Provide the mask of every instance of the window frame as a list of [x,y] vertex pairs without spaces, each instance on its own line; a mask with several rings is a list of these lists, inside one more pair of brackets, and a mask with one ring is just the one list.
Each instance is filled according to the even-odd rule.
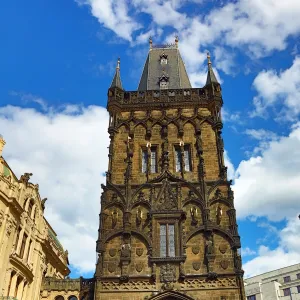
[[251,296],[247,296],[247,300],[256,300],[256,295],[249,295]]
[[291,282],[291,276],[290,275],[283,277],[284,284],[285,283]]
[[291,294],[291,288],[286,288],[284,289],[283,290],[283,295],[286,296],[290,296]]
[[[192,167],[192,148],[190,143],[188,143],[183,145],[183,149],[184,155],[183,154],[184,164],[184,171],[185,173],[190,172],[192,172],[193,168]],[[182,161],[181,148],[180,144],[174,144],[174,166],[175,172],[179,173],[182,172]],[[186,159],[186,152],[188,153],[188,157]],[[188,159],[188,164],[186,164],[186,162]],[[179,169],[177,166],[179,162]]]
[[[158,145],[151,145],[150,148],[150,158],[148,156],[148,150],[147,146],[142,146],[141,149],[141,167],[140,169],[143,174],[154,174],[158,173]],[[151,170],[153,170],[152,157],[152,153],[155,153],[155,163],[154,172]],[[150,170],[148,170],[148,164],[149,158],[150,160]],[[144,164],[146,164],[145,169],[144,168]],[[145,158],[145,163],[144,161]]]
[[297,290],[298,293],[300,293],[300,285],[296,286]]
[[[176,256],[176,235],[175,222],[159,222],[159,257],[164,258],[175,258]],[[166,238],[165,242],[166,248],[166,252],[165,256],[162,255],[161,250],[161,240],[162,236],[161,235],[161,230],[162,226],[165,226],[166,230],[166,234],[165,238]],[[173,226],[174,233],[173,242],[174,251],[174,255],[171,256],[170,253],[170,241],[169,226]]]
[[296,276],[297,279],[300,279],[300,273],[297,273]]

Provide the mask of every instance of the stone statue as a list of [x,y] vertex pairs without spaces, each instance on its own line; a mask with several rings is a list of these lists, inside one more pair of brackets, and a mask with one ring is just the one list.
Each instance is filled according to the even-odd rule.
[[136,214],[136,225],[139,226],[141,225],[142,221],[142,211],[140,207],[138,207]]
[[124,258],[129,258],[131,255],[131,247],[129,243],[124,243],[121,247],[121,257]]
[[118,213],[116,208],[115,207],[111,214],[112,218],[112,228],[114,228],[116,226],[118,217]]
[[23,173],[25,174],[21,175],[20,180],[20,182],[24,183],[27,187],[28,181],[29,183],[30,178],[33,174],[31,173]]
[[207,239],[205,245],[205,250],[206,256],[208,256],[214,254],[213,238],[213,237],[211,234]]
[[217,225],[220,225],[223,211],[222,210],[221,206],[219,204],[216,210],[216,221]]
[[193,206],[193,207],[190,208],[190,211],[192,222],[191,221],[192,225],[197,225],[198,222],[196,218],[197,216],[197,208]]

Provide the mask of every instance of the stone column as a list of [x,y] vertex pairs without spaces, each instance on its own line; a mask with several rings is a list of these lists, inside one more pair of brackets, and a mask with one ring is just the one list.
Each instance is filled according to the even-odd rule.
[[26,300],[27,298],[28,284],[29,286],[28,282],[24,282],[24,287],[23,294],[21,299],[17,299],[20,300]]
[[18,274],[15,274],[12,279],[11,282],[11,284],[9,292],[9,296],[14,297],[15,293],[16,286],[18,277]]
[[2,288],[2,294],[4,295],[8,295],[9,293],[9,289],[8,291],[9,286],[8,286],[10,281],[11,275],[12,270],[10,269],[9,268],[6,272],[4,279],[4,286]]
[[17,296],[16,298],[19,300],[23,299],[22,298],[24,287],[24,278],[20,283],[18,287]]

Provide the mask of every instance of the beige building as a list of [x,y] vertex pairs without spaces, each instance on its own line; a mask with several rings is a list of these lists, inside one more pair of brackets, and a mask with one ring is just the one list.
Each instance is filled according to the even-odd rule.
[[245,284],[245,289],[247,300],[300,300],[300,264],[296,264],[294,265],[282,268],[255,276],[244,280]]
[[46,199],[41,199],[38,184],[32,184],[29,180],[32,173],[26,173],[18,179],[2,156],[2,152],[5,142],[0,135],[0,299],[35,300],[39,300],[42,281],[45,276],[64,279],[70,272],[68,265],[68,254],[62,247],[57,238],[56,234],[44,217],[44,211]]

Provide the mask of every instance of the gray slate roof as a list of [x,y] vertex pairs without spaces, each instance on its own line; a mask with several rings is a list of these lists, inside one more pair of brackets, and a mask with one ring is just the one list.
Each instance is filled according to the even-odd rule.
[[[159,78],[164,75],[169,77],[169,84],[168,89],[174,89],[191,88],[191,86],[184,64],[179,51],[175,46],[173,47],[163,48],[154,48],[150,49],[143,71],[138,88],[139,91],[152,90],[156,90],[160,89]],[[167,55],[168,64],[164,65],[160,63],[160,56],[163,54]]]

